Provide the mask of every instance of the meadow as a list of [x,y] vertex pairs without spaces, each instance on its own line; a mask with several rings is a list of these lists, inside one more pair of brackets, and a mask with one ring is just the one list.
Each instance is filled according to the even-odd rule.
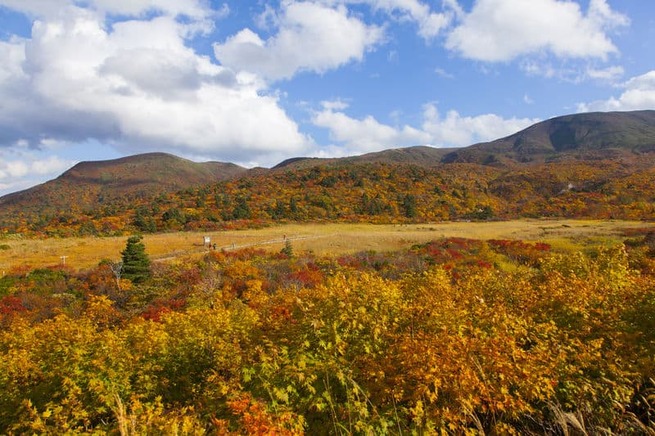
[[[655,227],[646,222],[563,220],[524,220],[501,222],[456,222],[413,225],[329,224],[287,225],[227,232],[154,234],[133,242],[133,254],[147,249],[151,262],[145,269],[126,261],[116,269],[127,238],[6,239],[0,241],[2,268],[7,268],[0,279],[0,434],[65,434],[124,435],[157,434],[204,435],[499,434],[532,435],[601,434],[654,435],[655,426]],[[210,236],[217,249],[203,247],[203,236]]]
[[[279,225],[257,229],[205,232],[180,232],[144,235],[146,250],[153,260],[164,261],[184,257],[205,254],[208,250],[203,245],[203,237],[208,236],[219,251],[255,247],[271,251],[279,251],[288,239],[297,251],[310,251],[319,255],[337,255],[362,251],[392,251],[424,243],[438,238],[459,237],[484,240],[491,239],[508,239],[546,242],[556,249],[571,250],[582,249],[590,245],[622,242],[626,231],[648,227],[644,222],[612,220],[534,220],[487,221],[483,222],[445,222],[429,224],[410,224],[404,225],[323,223]],[[16,267],[38,268],[65,263],[75,269],[86,269],[95,266],[103,259],[118,260],[128,236],[118,237],[23,238],[12,237],[0,240],[0,272],[6,272]]]

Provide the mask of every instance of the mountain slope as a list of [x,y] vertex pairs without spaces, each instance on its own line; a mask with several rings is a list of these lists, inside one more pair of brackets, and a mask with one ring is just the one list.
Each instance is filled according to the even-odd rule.
[[392,149],[369,153],[357,156],[352,156],[340,158],[310,158],[304,157],[288,159],[277,165],[272,169],[299,169],[324,165],[339,165],[372,163],[395,164],[407,164],[430,167],[440,164],[446,155],[456,150],[451,148],[437,148],[426,146],[415,146],[403,148]]
[[71,211],[97,207],[102,204],[117,199],[124,201],[140,197],[149,197],[176,191],[190,187],[212,183],[242,174],[248,170],[230,163],[211,162],[197,163],[165,153],[149,153],[112,160],[79,163],[55,179],[27,190],[11,194],[0,198],[0,206],[5,211],[15,209],[25,212],[30,210],[47,211],[67,210]]
[[451,152],[444,157],[443,163],[463,162],[483,164],[507,164],[541,162],[556,159],[590,159],[628,157],[632,155],[655,151],[655,111],[645,111],[574,114],[555,118],[536,124],[510,136],[490,142],[477,144]]
[[456,150],[418,146],[334,159],[304,158],[290,159],[271,169],[259,168],[248,170],[231,164],[213,163],[200,164],[161,153],[148,154],[109,161],[80,163],[54,180],[28,190],[0,198],[0,233],[79,234],[112,234],[127,231],[143,231],[212,229],[286,220],[298,221],[317,220],[394,222],[529,217],[553,217],[655,219],[655,111],[577,114],[544,121],[505,138]]

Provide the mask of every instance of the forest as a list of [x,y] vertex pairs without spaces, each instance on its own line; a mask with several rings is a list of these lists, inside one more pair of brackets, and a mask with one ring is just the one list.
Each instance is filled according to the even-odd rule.
[[423,223],[459,220],[501,220],[538,217],[643,220],[655,220],[653,198],[655,167],[605,159],[544,163],[509,169],[474,164],[456,163],[429,168],[408,164],[366,163],[361,164],[327,165],[262,172],[165,194],[137,192],[112,199],[97,198],[94,190],[74,193],[77,201],[66,207],[48,206],[72,195],[64,190],[35,202],[33,207],[4,205],[5,212],[0,215],[0,235],[13,235],[57,237],[125,235],[136,233],[250,228],[290,222],[312,222]]
[[[72,176],[39,190],[4,199],[0,221],[0,255],[7,254],[0,280],[0,434],[198,434],[237,435],[510,434],[525,435],[614,434],[655,435],[655,246],[654,165],[635,154],[619,159],[568,156],[508,167],[461,162],[429,166],[386,162],[322,163],[258,170],[175,191],[146,191],[132,179],[124,191],[112,191],[101,177],[92,183],[71,184]],[[334,225],[394,226],[393,245],[374,249],[312,251],[312,243],[328,247],[356,246],[354,233],[315,228]],[[474,236],[471,225],[503,223],[514,232],[527,220],[541,238]],[[259,241],[284,240],[284,245],[246,248],[246,237],[237,240],[236,229],[270,229]],[[630,219],[630,228],[605,239],[583,228]],[[223,242],[212,248],[179,245],[185,233],[199,240],[199,230]],[[83,267],[65,263],[65,254],[87,254],[99,246],[106,259],[95,258]],[[470,226],[457,236],[439,234],[438,227],[445,222]],[[282,232],[311,225],[314,239],[289,238]],[[158,235],[158,257],[151,259],[146,243]],[[60,264],[44,264],[38,257],[53,259],[63,255]],[[175,235],[176,243],[166,247],[166,235]],[[569,236],[558,239],[558,229],[566,228]],[[113,250],[123,237],[125,249]],[[68,243],[38,245],[44,240]],[[570,224],[584,218],[589,224]]]
[[141,237],[127,237],[121,263],[107,260],[85,271],[61,265],[44,268],[15,267],[0,279],[0,434],[279,434],[655,434],[655,232],[646,227],[625,237],[623,243],[574,251],[556,249],[546,243],[449,237],[391,252],[369,251],[321,256],[296,250],[289,241],[282,250],[212,250],[199,257],[150,263]]

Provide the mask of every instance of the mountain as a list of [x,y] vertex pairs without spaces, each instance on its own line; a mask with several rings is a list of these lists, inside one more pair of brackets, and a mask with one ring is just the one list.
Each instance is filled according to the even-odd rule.
[[[409,164],[430,167],[440,164],[461,163],[471,163],[498,166],[514,166],[523,164],[540,163],[557,160],[568,160],[631,159],[645,153],[655,152],[655,110],[627,112],[599,112],[568,115],[554,118],[538,123],[507,137],[489,142],[475,144],[465,148],[438,148],[419,146],[387,150],[356,156],[337,158],[314,158],[300,157],[288,159],[272,169],[298,169],[326,165],[337,165],[363,163]],[[640,159],[632,159],[637,164]]]
[[437,148],[426,146],[415,146],[403,148],[385,150],[378,152],[374,152],[361,155],[339,158],[310,158],[304,157],[288,159],[277,165],[272,169],[298,169],[316,166],[334,164],[339,165],[371,163],[396,164],[406,164],[430,167],[440,164],[445,156],[457,149],[450,148]]
[[524,163],[535,163],[555,160],[576,159],[588,160],[593,159],[604,159],[627,158],[645,153],[655,152],[655,110],[646,111],[593,113],[576,114],[553,118],[536,124],[510,136],[490,142],[477,144],[445,154],[442,163],[461,162],[498,165]]
[[0,198],[0,206],[4,210],[18,209],[22,212],[33,210],[71,211],[96,207],[114,200],[127,201],[135,198],[156,196],[192,187],[213,183],[243,174],[246,169],[231,163],[211,162],[197,163],[165,153],[149,153],[112,160],[79,163],[55,179],[23,191],[10,194]]
[[245,169],[232,164],[214,162],[196,163],[163,153],[146,154],[108,161],[80,163],[54,180],[27,190],[0,198],[0,233],[33,233],[54,235],[115,234],[132,231],[162,231],[230,228],[284,220],[301,221],[431,222],[436,220],[541,217],[655,219],[655,111],[576,114],[550,119],[504,138],[459,149],[443,149],[421,146],[396,149],[343,158],[296,158],[287,160],[272,168]]

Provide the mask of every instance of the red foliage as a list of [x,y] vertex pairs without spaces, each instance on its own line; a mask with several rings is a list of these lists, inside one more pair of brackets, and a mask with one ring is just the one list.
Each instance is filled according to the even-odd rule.
[[[229,401],[228,406],[232,414],[238,417],[240,426],[246,434],[252,435],[283,436],[298,434],[300,433],[291,429],[296,418],[290,413],[282,413],[278,415],[273,414],[267,410],[266,403],[254,398],[249,394],[243,394],[238,397]],[[230,434],[225,421],[223,420],[213,419],[214,423],[217,428],[217,434]]]
[[535,265],[538,261],[545,253],[549,252],[551,248],[549,244],[538,242],[533,244],[518,240],[489,240],[488,243],[491,248],[515,261],[526,264]]
[[324,275],[316,265],[312,263],[309,263],[303,268],[293,272],[289,276],[289,280],[297,282],[300,286],[313,288],[315,287],[324,281]]
[[144,319],[149,320],[156,322],[160,322],[164,315],[173,311],[182,311],[186,306],[186,299],[171,299],[164,301],[158,301],[154,302],[143,311],[141,315]]
[[0,315],[12,315],[19,312],[23,312],[27,310],[27,309],[23,304],[21,299],[15,296],[11,295],[10,296],[6,296],[0,299]]
[[160,306],[150,306],[144,310],[141,315],[144,319],[156,322],[160,322],[162,317],[166,314],[172,311],[168,308]]

